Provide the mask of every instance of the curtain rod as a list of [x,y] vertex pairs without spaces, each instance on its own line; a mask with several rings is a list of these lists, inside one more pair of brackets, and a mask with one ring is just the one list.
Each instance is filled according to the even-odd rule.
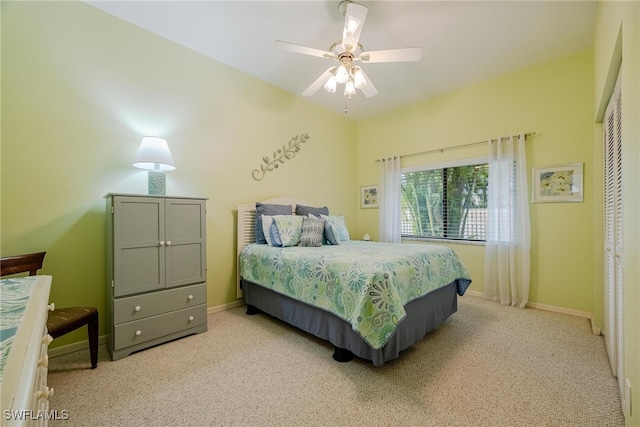
[[[403,155],[399,155],[400,159],[411,157],[424,155],[436,153],[442,153],[446,151],[463,148],[485,144],[487,144],[488,140],[483,140],[485,141],[481,141],[454,146],[431,150],[415,153]],[[534,132],[529,132],[524,134],[525,140],[529,137],[537,134]],[[500,137],[504,139],[509,137]],[[375,160],[379,162],[383,160]]]

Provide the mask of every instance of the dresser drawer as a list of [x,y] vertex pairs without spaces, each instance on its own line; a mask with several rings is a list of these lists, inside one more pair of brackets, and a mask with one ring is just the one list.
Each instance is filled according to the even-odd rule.
[[116,325],[141,319],[165,313],[176,310],[192,307],[206,303],[206,284],[201,284],[177,288],[146,294],[116,299],[113,307],[114,313],[114,324]]
[[206,303],[198,306],[150,317],[132,322],[116,325],[114,329],[114,345],[115,349],[121,349],[185,330],[191,328],[206,324],[207,320],[207,316]]

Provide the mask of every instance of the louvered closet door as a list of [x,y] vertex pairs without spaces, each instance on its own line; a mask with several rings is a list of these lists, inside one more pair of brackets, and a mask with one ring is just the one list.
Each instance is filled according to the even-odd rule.
[[604,294],[603,331],[605,343],[612,369],[613,374],[618,377],[620,384],[623,377],[620,371],[623,367],[622,358],[623,354],[622,289],[622,279],[623,275],[621,257],[622,259],[623,223],[622,219],[623,209],[622,150],[621,103],[620,78],[619,75],[615,88],[605,114],[603,142],[604,150],[604,238],[603,246],[604,254],[604,279],[603,290]]

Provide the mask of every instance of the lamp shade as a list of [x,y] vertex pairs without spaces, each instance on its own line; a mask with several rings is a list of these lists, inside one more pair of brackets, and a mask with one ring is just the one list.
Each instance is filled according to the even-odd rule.
[[346,96],[350,96],[355,94],[356,92],[353,80],[349,79],[346,83],[345,85],[344,94]]
[[337,81],[335,76],[333,74],[327,81],[324,86],[325,90],[330,93],[335,93],[337,85]]
[[336,79],[337,83],[343,84],[346,83],[349,78],[349,74],[345,66],[346,65],[340,65],[337,70],[335,74]]
[[352,68],[353,72],[353,79],[355,88],[360,89],[367,85],[367,82],[362,71],[359,67],[354,67]]
[[166,140],[156,137],[144,137],[141,143],[136,157],[132,165],[140,169],[167,171],[174,170],[175,168],[174,162]]

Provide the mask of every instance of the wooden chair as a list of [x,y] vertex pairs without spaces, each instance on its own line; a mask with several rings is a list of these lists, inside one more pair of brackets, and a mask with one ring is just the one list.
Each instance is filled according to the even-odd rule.
[[[68,308],[59,308],[52,311],[48,314],[47,324],[48,334],[55,339],[63,335],[81,327],[87,324],[90,352],[91,366],[93,370],[97,367],[98,351],[98,329],[99,321],[97,308],[93,307],[70,307]],[[0,258],[0,276],[3,276],[27,272],[31,275],[35,275],[38,270],[42,268],[43,260],[46,252],[34,253]]]

